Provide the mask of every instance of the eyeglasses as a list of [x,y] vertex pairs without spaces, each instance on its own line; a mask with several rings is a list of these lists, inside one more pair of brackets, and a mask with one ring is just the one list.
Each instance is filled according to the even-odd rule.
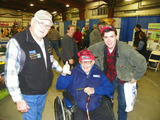
[[42,27],[48,30],[52,28],[51,27],[50,25],[46,25],[42,22],[39,22],[39,21],[35,19],[39,24],[41,28]]
[[81,64],[91,64],[93,62],[91,61],[80,61]]

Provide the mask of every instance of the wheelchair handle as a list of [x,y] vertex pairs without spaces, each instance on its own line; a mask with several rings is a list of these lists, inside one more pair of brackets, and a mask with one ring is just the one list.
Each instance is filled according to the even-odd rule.
[[80,88],[76,89],[76,91],[81,91],[85,89],[86,88]]

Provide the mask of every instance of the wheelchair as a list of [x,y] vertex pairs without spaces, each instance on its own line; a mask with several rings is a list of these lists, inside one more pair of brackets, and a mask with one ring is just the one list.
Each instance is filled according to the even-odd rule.
[[[57,96],[54,101],[54,108],[55,116],[55,120],[74,120],[73,113],[75,111],[76,107],[73,102],[69,97],[69,99],[65,97],[64,96],[64,91],[63,94],[63,99],[60,98],[60,96]],[[106,96],[102,96],[101,102],[103,107],[105,108],[107,112],[108,112],[112,115],[113,119],[114,120],[115,120],[115,118],[113,110],[113,102],[111,98],[110,100],[110,98]]]
[[73,107],[75,106],[71,105],[70,101],[66,98],[61,99],[60,96],[57,96],[55,100],[54,101],[54,108],[55,116],[55,120],[73,120]]

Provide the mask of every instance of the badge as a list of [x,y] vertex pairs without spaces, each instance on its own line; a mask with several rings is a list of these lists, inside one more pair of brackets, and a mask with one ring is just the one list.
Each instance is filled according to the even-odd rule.
[[41,54],[40,53],[36,53],[36,50],[31,50],[30,52],[29,50],[29,55],[31,59],[34,59],[41,58]]
[[37,58],[41,58],[41,54],[39,52],[37,55]]
[[93,77],[98,78],[100,78],[100,75],[93,75]]

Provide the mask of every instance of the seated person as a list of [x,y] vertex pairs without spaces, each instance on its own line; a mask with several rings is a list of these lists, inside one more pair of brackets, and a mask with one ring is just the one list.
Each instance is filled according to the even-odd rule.
[[[106,78],[104,74],[95,63],[95,59],[93,55],[90,51],[85,49],[78,52],[79,62],[79,63],[75,68],[70,71],[70,66],[67,61],[65,65],[64,64],[63,70],[57,81],[56,86],[57,90],[62,90],[66,89],[73,97],[76,107],[74,114],[73,112],[74,120],[85,120],[90,117],[90,120],[113,120],[112,115],[107,112],[103,106],[102,106],[100,101],[103,95],[107,95],[111,98],[114,91],[114,89],[107,78]],[[81,91],[78,89],[82,89]]]

